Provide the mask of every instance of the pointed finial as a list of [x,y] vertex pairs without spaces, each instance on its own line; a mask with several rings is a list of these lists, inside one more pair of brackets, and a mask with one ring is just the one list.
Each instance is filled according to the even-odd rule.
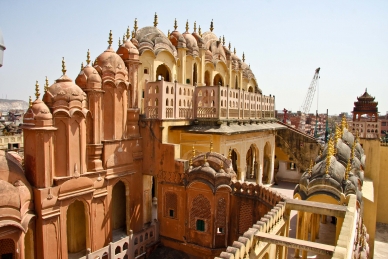
[[174,24],[174,30],[176,31],[178,27],[176,18],[175,17]]
[[195,153],[195,149],[193,144],[192,149],[192,154],[194,158],[196,154]]
[[154,27],[157,27],[158,23],[158,17],[156,12],[155,11],[154,20]]
[[130,32],[130,28],[128,25],[126,33],[126,39],[128,40],[131,35]]
[[356,143],[355,141],[352,146],[351,153],[351,160],[353,161],[355,155],[355,151]]
[[198,30],[198,34],[202,37],[201,27],[199,26]]
[[222,44],[225,45],[225,38],[223,34],[222,40]]
[[37,80],[35,86],[35,92],[36,100],[38,100],[40,95],[39,89],[39,85]]
[[220,164],[220,168],[223,169],[223,161],[221,159]]
[[244,63],[245,61],[245,53],[243,51],[242,60]]
[[30,95],[29,97],[29,107],[33,106],[32,105],[32,100]]
[[[121,38],[119,37],[118,44],[119,48],[121,45]],[[124,42],[124,38],[123,36],[123,40]]]
[[64,57],[62,59],[62,71],[63,75],[65,75],[67,70],[66,71],[66,67]]
[[232,154],[232,150],[230,146],[228,153],[228,159],[231,160]]
[[135,18],[134,25],[134,32],[136,33],[138,28],[137,23],[137,18]]
[[170,35],[170,30],[168,30],[167,38],[168,37],[169,38],[171,34]]
[[113,39],[112,34],[112,30],[110,30],[109,35],[108,41],[107,41],[110,47],[112,45]]
[[91,60],[90,59],[90,51],[88,48],[87,55],[87,60],[86,61],[87,65],[89,65]]
[[190,168],[192,165],[192,156],[189,161]]
[[347,121],[345,115],[343,114],[341,122],[341,127],[342,133],[346,127],[347,129]]
[[228,46],[229,52],[231,49],[231,44],[230,41]]
[[328,144],[328,146],[326,161],[326,167],[325,174],[328,175],[329,171],[329,170],[330,165],[331,157],[333,154],[333,140],[331,137]]
[[236,48],[234,48],[234,54],[236,54]]
[[213,19],[212,19],[210,27],[210,28],[211,33],[214,29],[213,23]]
[[207,153],[205,151],[204,157],[204,161],[206,164],[207,160],[207,155],[206,157]]
[[351,169],[351,158],[349,158],[346,168],[345,175],[345,180],[348,180],[349,176],[349,173]]
[[313,165],[313,161],[311,158],[310,163],[310,165],[308,171],[308,172],[311,177]]
[[80,71],[82,71],[84,69],[84,65],[82,61],[81,63],[81,67]]
[[185,30],[186,28],[186,32],[190,31],[189,30],[189,24],[187,19]]
[[47,92],[49,87],[49,84],[47,76],[46,75],[45,81],[44,92]]
[[213,142],[211,140],[210,145],[210,152],[213,152]]
[[196,24],[196,20],[194,23],[194,32],[195,34],[197,29]]

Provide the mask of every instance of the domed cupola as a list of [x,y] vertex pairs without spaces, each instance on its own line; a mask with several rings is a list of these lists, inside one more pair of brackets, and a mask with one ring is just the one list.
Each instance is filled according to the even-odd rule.
[[189,33],[189,29],[188,20],[186,23],[186,30],[183,34],[183,36],[185,39],[186,40],[187,54],[192,56],[194,57],[198,56],[199,52],[199,48],[198,47],[196,38],[191,34]]
[[212,150],[209,152],[203,153],[195,157],[195,152],[193,149],[193,158],[190,159],[190,167],[188,173],[188,185],[190,182],[197,181],[205,183],[214,191],[221,185],[225,185],[229,186],[232,180],[236,180],[236,174],[233,169],[231,160],[218,153],[212,152]]
[[45,94],[43,98],[44,101],[52,111],[53,115],[57,111],[64,111],[67,113],[71,112],[75,109],[82,110],[85,115],[87,113],[86,106],[86,95],[81,88],[74,83],[66,74],[66,68],[64,58],[62,61],[62,70],[63,74],[60,78],[56,80],[54,84],[49,87]]
[[170,41],[175,48],[186,48],[186,41],[182,34],[178,31],[177,32],[178,24],[177,26],[177,21],[175,18],[174,25],[174,31],[169,34],[168,37]]
[[100,76],[96,69],[90,65],[90,54],[89,49],[87,53],[87,58],[86,62],[87,64],[85,67],[81,66],[81,70],[75,81],[76,84],[83,89],[101,89],[101,83],[102,81]]
[[156,57],[161,51],[167,51],[171,53],[175,57],[177,57],[177,52],[175,47],[163,32],[157,28],[158,21],[156,13],[155,15],[154,26],[148,26],[142,28],[136,32],[136,38],[139,43],[139,50],[140,56],[144,51],[148,50],[153,52]]
[[124,63],[121,57],[116,53],[112,47],[112,30],[109,34],[109,39],[108,41],[109,45],[107,49],[103,53],[98,56],[94,65],[95,68],[99,73],[103,81],[108,80],[116,81],[114,80],[127,81],[128,79],[128,73]]
[[194,22],[194,33],[193,31],[192,36],[196,39],[198,47],[201,49],[203,49],[205,47],[204,40],[202,38],[201,28],[199,25],[198,32],[197,34],[196,28],[197,30],[196,26],[196,22]]
[[[33,103],[30,98],[30,105],[24,116],[23,120],[24,126],[47,126],[52,125],[52,114],[51,114],[49,109],[45,103],[41,100],[39,99],[40,95],[39,90],[39,85],[37,80],[36,83],[35,87],[36,94],[35,92],[36,99]],[[46,88],[48,83],[46,76]]]
[[130,60],[128,59],[135,60],[139,60],[139,52],[137,48],[130,39],[130,30],[128,26],[126,34],[126,40],[123,39],[123,43],[119,48],[117,51],[117,54],[120,55],[123,60]]

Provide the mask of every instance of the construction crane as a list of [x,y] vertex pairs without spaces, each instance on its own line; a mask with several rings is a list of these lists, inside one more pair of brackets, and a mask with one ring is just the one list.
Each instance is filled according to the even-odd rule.
[[[314,76],[308,89],[307,95],[301,108],[301,112],[305,114],[308,114],[310,110],[316,89],[318,88],[319,78],[320,78],[319,74],[320,70],[320,67],[316,69],[315,72]],[[318,107],[317,108],[318,110]]]

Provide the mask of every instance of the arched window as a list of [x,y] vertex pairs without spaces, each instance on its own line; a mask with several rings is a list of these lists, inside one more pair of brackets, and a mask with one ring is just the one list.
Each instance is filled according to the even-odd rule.
[[179,106],[181,106],[181,100],[179,100]]
[[171,94],[175,93],[174,92],[174,88],[172,86],[171,88]]
[[168,102],[169,103],[167,98],[166,101],[166,106],[168,106]]
[[155,87],[155,93],[158,93],[159,91],[157,84]]
[[183,94],[182,93],[182,91],[180,87],[179,89],[179,95]]
[[214,77],[213,84],[214,86],[221,85],[222,87],[223,83],[223,80],[220,74],[218,74]]
[[166,90],[166,94],[169,94],[169,87],[167,85]]
[[158,106],[158,98],[156,98],[155,101],[155,106]]
[[170,106],[173,106],[173,99],[171,99],[170,102]]
[[157,79],[161,77],[165,80],[163,81],[169,81],[170,83],[170,74],[169,70],[166,65],[162,64],[160,65],[159,65],[156,71],[156,80],[159,80]]

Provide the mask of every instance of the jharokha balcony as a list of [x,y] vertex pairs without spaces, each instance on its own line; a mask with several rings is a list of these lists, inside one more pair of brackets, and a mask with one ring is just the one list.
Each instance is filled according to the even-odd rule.
[[275,96],[265,96],[260,93],[248,92],[242,89],[232,89],[228,86],[195,86],[164,81],[160,81],[150,82],[146,83],[144,97],[144,111],[147,119],[154,119],[167,120],[171,119],[188,120],[199,120],[203,119],[224,120],[258,120],[266,118],[275,118]]

